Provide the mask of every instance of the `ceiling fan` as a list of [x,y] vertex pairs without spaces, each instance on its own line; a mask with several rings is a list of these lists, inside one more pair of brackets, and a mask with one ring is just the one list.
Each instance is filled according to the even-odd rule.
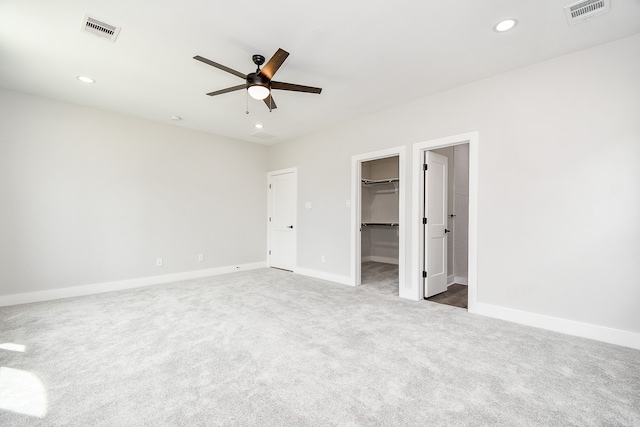
[[[253,55],[252,59],[257,68],[255,72],[246,75],[223,65],[217,63],[198,55],[193,57],[194,59],[222,70],[235,75],[245,80],[245,83],[235,86],[208,93],[206,95],[213,96],[240,90],[246,88],[251,97],[258,100],[263,100],[270,110],[278,108],[275,103],[271,94],[272,89],[320,94],[323,89],[314,87],[300,85],[275,81],[271,79],[289,55],[290,54],[282,49],[278,50],[265,65],[265,57],[261,55]],[[260,68],[264,63],[264,67]]]

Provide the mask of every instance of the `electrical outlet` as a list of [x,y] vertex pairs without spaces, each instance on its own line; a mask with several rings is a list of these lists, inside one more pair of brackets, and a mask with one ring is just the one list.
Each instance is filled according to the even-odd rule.
[[163,261],[162,258],[157,258],[156,261],[156,266],[158,266],[158,267],[163,265]]
[[204,260],[204,254],[199,254],[198,256],[198,260],[199,262],[203,262]]
[[324,263],[325,263],[325,257],[323,254],[321,257],[321,262]]

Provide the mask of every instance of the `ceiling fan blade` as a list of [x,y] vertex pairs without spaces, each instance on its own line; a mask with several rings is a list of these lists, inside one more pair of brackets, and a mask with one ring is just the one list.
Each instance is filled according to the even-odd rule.
[[235,75],[243,79],[247,79],[247,75],[244,74],[225,66],[205,58],[198,55],[193,57],[193,59],[195,59],[199,61],[227,72]]
[[274,89],[292,91],[311,93],[320,94],[323,88],[312,87],[295,84],[281,82],[271,81],[271,88]]
[[244,89],[246,88],[246,84],[243,84],[239,85],[220,90],[208,93],[205,95],[213,96],[222,94],[230,92],[239,90]]
[[271,95],[268,95],[264,100],[265,103],[270,110],[276,109],[277,107],[273,98]]
[[271,80],[284,61],[286,60],[289,55],[289,53],[279,48],[276,52],[263,67],[259,74]]

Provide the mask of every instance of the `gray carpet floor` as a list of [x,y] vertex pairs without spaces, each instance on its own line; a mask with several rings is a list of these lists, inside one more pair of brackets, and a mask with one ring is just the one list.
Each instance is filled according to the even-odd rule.
[[375,293],[399,296],[399,272],[398,265],[370,261],[361,263],[361,290]]
[[5,426],[413,426],[640,426],[640,351],[569,336],[470,314],[460,309],[426,301],[414,302],[360,288],[342,286],[268,268],[138,289],[46,302],[0,308],[0,425]]

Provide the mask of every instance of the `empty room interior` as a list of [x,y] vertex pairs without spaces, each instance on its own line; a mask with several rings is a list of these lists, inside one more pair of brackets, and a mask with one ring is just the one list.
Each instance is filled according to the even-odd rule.
[[32,1],[0,1],[0,426],[133,426],[138,425],[311,426],[480,425],[565,426],[640,425],[640,31],[640,0],[491,0],[371,2],[330,0],[320,3],[270,2]]

